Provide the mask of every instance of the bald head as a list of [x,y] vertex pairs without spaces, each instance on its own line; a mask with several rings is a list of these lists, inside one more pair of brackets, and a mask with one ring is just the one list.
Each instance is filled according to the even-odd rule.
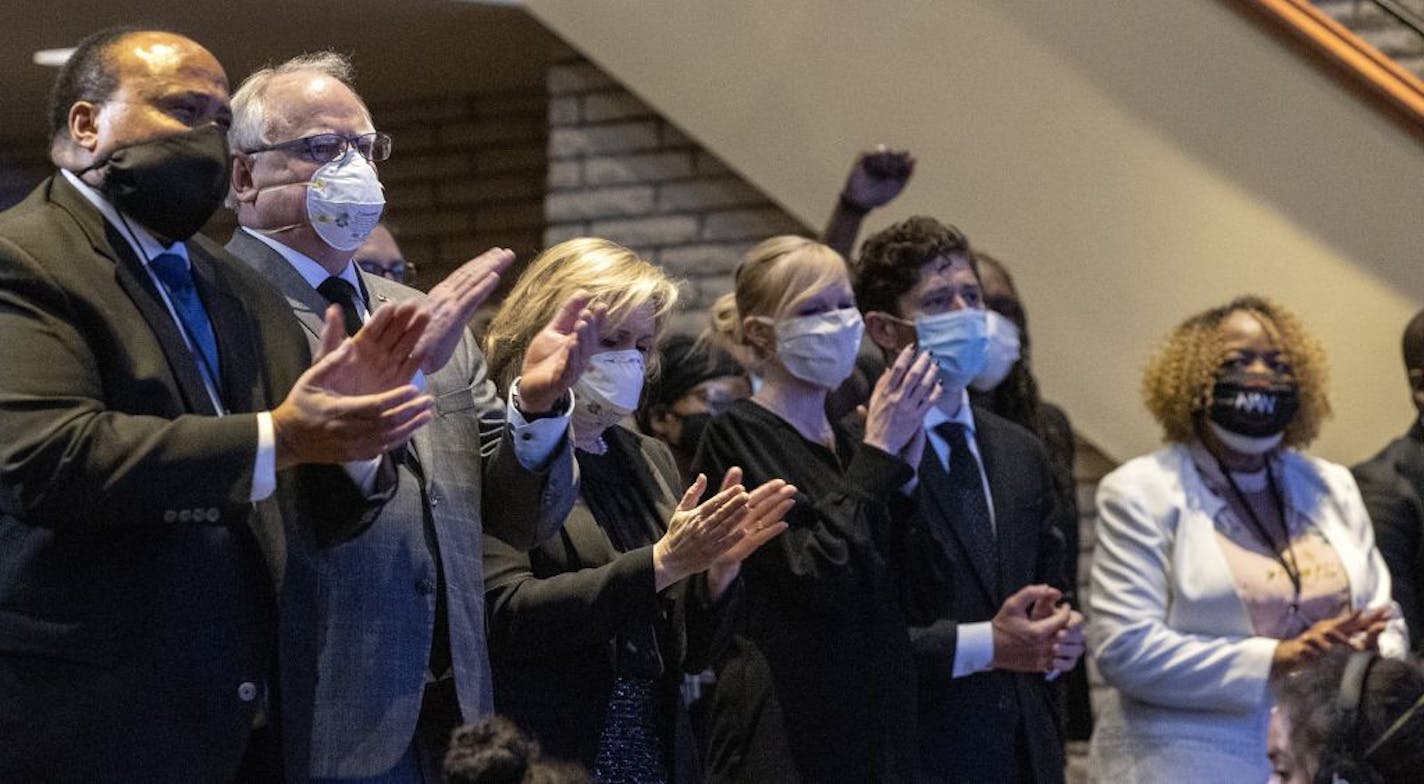
[[166,31],[119,28],[93,34],[81,42],[56,79],[51,96],[50,118],[52,135],[51,154],[56,164],[68,168],[81,168],[113,150],[215,123],[226,129],[230,122],[227,79],[222,67],[210,52],[189,38]]

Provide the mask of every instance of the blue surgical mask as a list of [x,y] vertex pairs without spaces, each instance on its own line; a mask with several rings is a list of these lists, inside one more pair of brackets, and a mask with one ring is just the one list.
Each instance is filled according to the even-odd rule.
[[964,308],[945,313],[915,318],[918,348],[929,353],[938,366],[940,384],[947,390],[962,390],[984,370],[987,360],[988,340],[985,310]]

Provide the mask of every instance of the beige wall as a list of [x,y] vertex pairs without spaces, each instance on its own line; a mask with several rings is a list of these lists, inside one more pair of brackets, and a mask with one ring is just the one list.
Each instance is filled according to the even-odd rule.
[[1347,463],[1365,456],[1406,424],[1411,411],[1396,358],[1397,333],[1424,296],[1424,147],[1222,0],[1109,2],[1001,0],[775,0],[725,0],[673,3],[644,0],[527,0],[535,15],[799,218],[820,226],[855,150],[879,142],[912,148],[921,162],[912,187],[870,229],[916,211],[952,221],[1013,266],[1031,312],[1039,369],[1049,396],[1067,406],[1083,434],[1119,459],[1154,448],[1157,435],[1136,397],[1139,370],[1151,343],[1185,314],[1245,291],[1269,293],[1300,312],[1325,341],[1333,362],[1336,415],[1316,451]]

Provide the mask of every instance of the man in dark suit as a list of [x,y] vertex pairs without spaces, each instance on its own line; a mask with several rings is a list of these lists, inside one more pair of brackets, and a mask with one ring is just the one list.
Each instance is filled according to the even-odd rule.
[[[228,88],[221,65],[198,43],[166,32],[121,30],[96,33],[80,45],[58,78],[53,97],[51,157],[60,170],[0,220],[0,510],[0,780],[203,782],[280,779],[275,750],[279,734],[304,732],[272,668],[276,627],[273,595],[287,586],[284,522],[344,520],[364,499],[335,467],[303,465],[378,457],[429,420],[432,400],[407,383],[421,355],[412,352],[429,317],[412,307],[385,318],[376,330],[338,345],[339,332],[328,332],[327,354],[308,370],[309,348],[293,336],[262,328],[283,313],[281,300],[256,275],[195,232],[218,205],[227,183]],[[336,540],[351,532],[324,528],[311,535]]]
[[854,267],[856,295],[871,339],[890,357],[912,343],[931,354],[940,369],[941,399],[925,418],[925,442],[915,486],[903,501],[903,514],[909,521],[900,548],[902,591],[918,673],[919,779],[928,782],[1062,782],[1064,774],[1063,741],[1046,675],[1073,669],[1082,651],[1081,615],[1060,601],[1067,592],[1060,513],[1045,451],[1032,433],[968,402],[966,385],[982,369],[985,346],[983,301],[973,256],[964,235],[929,218],[917,217],[894,225],[867,240]]
[[[493,712],[484,605],[481,529],[523,550],[557,533],[576,496],[567,428],[568,388],[582,370],[585,352],[595,345],[597,317],[587,312],[576,322],[587,299],[575,298],[531,346],[510,403],[500,399],[465,323],[514,255],[495,248],[425,294],[360,270],[353,261],[354,251],[381,211],[380,187],[373,167],[389,153],[389,143],[375,131],[367,108],[350,85],[350,62],[330,52],[306,55],[252,74],[234,94],[232,199],[241,225],[227,247],[279,289],[290,306],[287,328],[315,343],[323,309],[335,301],[359,324],[388,305],[419,300],[435,306],[437,321],[453,323],[455,336],[429,355],[424,382],[436,400],[436,419],[398,456],[396,487],[364,534],[341,548],[312,554],[321,587],[317,603],[319,650],[314,661],[283,660],[287,667],[317,669],[311,762],[313,777],[326,780],[439,781],[440,761],[453,727]],[[345,222],[346,233],[337,238],[308,205],[316,179],[326,179],[323,194],[367,212]],[[331,191],[338,181],[352,184],[349,193]],[[453,296],[454,287],[479,296]]]
[[1424,653],[1424,310],[1412,317],[1405,329],[1402,342],[1404,364],[1413,402],[1419,415],[1404,435],[1394,440],[1376,456],[1352,468],[1374,528],[1376,543],[1388,566],[1392,583],[1392,595],[1402,610],[1410,635],[1410,650]]

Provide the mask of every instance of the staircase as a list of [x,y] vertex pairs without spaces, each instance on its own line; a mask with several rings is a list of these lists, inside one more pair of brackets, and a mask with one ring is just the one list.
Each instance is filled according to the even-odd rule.
[[[1385,10],[1381,3],[1374,0],[1316,0],[1316,6],[1413,73],[1424,79],[1424,36]],[[1387,0],[1384,5],[1395,7],[1405,15],[1412,15],[1424,27],[1424,0]]]

